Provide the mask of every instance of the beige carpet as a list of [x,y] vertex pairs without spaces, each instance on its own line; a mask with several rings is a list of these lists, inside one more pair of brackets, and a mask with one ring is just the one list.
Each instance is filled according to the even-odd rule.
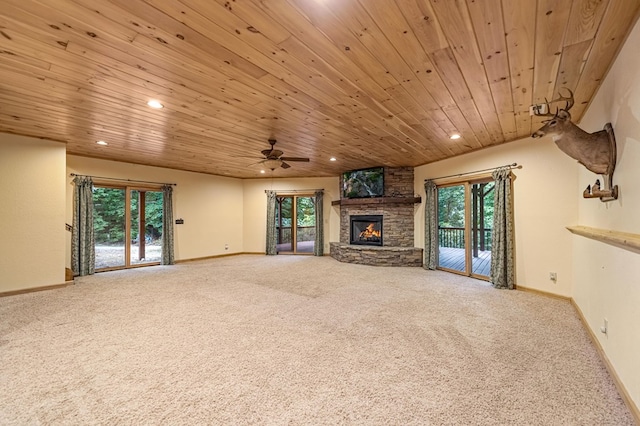
[[344,264],[327,257],[247,255],[169,266],[103,273],[76,280],[77,284],[64,289],[0,298],[0,425],[49,424],[232,424],[559,425],[633,425],[633,419],[623,403],[571,305],[565,301],[517,291],[497,291],[481,281],[417,268],[383,268]]

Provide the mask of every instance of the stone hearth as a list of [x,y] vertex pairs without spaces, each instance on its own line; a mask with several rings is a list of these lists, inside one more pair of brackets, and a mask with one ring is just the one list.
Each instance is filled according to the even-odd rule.
[[420,267],[423,263],[423,249],[412,247],[389,247],[363,246],[353,245],[335,242],[331,242],[330,245],[331,256],[342,262],[349,263],[354,263],[366,265],[383,266],[415,266]]
[[[385,184],[384,197],[377,198],[343,199],[331,202],[340,208],[340,242],[330,242],[330,255],[341,262],[383,266],[422,266],[422,249],[414,247],[414,205],[421,202],[420,198],[414,196],[413,187],[413,168],[385,168]],[[351,229],[350,216],[382,215],[383,219],[383,246],[354,245],[349,243]]]

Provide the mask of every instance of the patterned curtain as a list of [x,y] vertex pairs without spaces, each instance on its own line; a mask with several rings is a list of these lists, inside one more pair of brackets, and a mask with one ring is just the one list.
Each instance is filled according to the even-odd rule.
[[266,255],[277,255],[276,245],[277,243],[275,215],[276,211],[276,192],[271,190],[266,191],[267,199],[267,207],[266,240]]
[[174,264],[174,245],[173,212],[173,200],[172,202],[173,189],[172,185],[165,185],[162,187],[163,197],[163,226],[162,249],[162,254],[161,265],[170,265]]
[[93,183],[91,177],[81,176],[76,176],[73,181],[75,185],[73,194],[74,198],[73,223],[71,249],[72,250],[71,257],[72,267],[74,274],[82,276],[94,274],[95,270],[95,242],[93,216]]
[[437,188],[435,184],[432,180],[426,180],[424,185],[426,194],[425,201],[425,216],[424,239],[425,243],[424,256],[424,268],[434,270],[437,266],[438,238],[437,198]]
[[324,238],[323,215],[323,190],[315,191],[315,198],[314,202],[315,206],[315,230],[314,253],[315,256],[324,256]]
[[515,285],[514,262],[514,230],[512,196],[512,175],[509,167],[502,167],[494,171],[492,176],[495,181],[494,208],[494,219],[492,236],[491,267],[490,279],[494,288],[507,289],[513,289]]

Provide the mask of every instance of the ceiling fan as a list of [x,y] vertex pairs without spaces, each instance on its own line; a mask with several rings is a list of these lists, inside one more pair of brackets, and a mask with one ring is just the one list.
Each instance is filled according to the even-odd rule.
[[277,168],[281,167],[285,169],[292,167],[286,162],[310,162],[309,158],[299,157],[287,157],[283,156],[283,151],[275,149],[274,146],[277,141],[274,139],[269,139],[268,141],[272,148],[260,151],[264,158],[256,164],[260,164],[273,171]]

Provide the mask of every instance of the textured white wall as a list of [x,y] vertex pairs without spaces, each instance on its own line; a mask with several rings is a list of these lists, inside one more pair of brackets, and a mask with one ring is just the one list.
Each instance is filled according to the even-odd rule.
[[[514,163],[520,164],[524,168],[514,170],[514,206],[516,250],[516,283],[521,286],[566,296],[571,296],[573,279],[571,235],[564,227],[577,223],[577,163],[559,150],[550,138],[537,139],[527,138],[521,140],[419,167],[415,171],[415,192],[425,198],[424,180],[458,173],[469,172]],[[420,204],[415,217],[416,247],[424,247],[424,204]],[[556,284],[549,280],[549,272],[556,272],[558,277]]]
[[66,147],[61,143],[0,133],[0,176],[2,200],[0,204],[0,292],[4,292],[64,283],[65,251],[65,195],[64,191],[65,157]]
[[[71,220],[72,210],[72,178],[68,175],[71,173],[127,179],[159,182],[178,183],[173,192],[174,206],[174,219],[184,218],[184,225],[174,225],[175,253],[176,260],[181,260],[243,252],[243,185],[242,180],[196,173],[74,156],[69,155],[67,159],[67,221]],[[226,251],[225,244],[230,248]]]
[[[636,405],[640,408],[640,252],[628,250],[573,235],[575,286],[573,296],[612,364]],[[618,146],[618,158],[614,181],[620,188],[619,200],[607,203],[579,198],[578,205],[579,212],[578,223],[585,226],[640,234],[640,134],[640,58],[637,47],[640,43],[640,22],[630,35],[582,120],[579,126],[590,132],[601,130],[606,122],[612,122]],[[581,168],[579,175],[579,187],[583,188],[595,181],[596,176]],[[606,336],[598,331],[605,318],[609,321],[609,331]]]
[[252,179],[244,180],[244,244],[245,252],[265,253],[266,249],[266,197],[265,190],[270,189],[279,191],[315,189],[324,189],[324,248],[325,254],[329,254],[329,242],[339,241],[339,206],[331,206],[331,201],[339,199],[339,177],[329,178],[269,179]]

